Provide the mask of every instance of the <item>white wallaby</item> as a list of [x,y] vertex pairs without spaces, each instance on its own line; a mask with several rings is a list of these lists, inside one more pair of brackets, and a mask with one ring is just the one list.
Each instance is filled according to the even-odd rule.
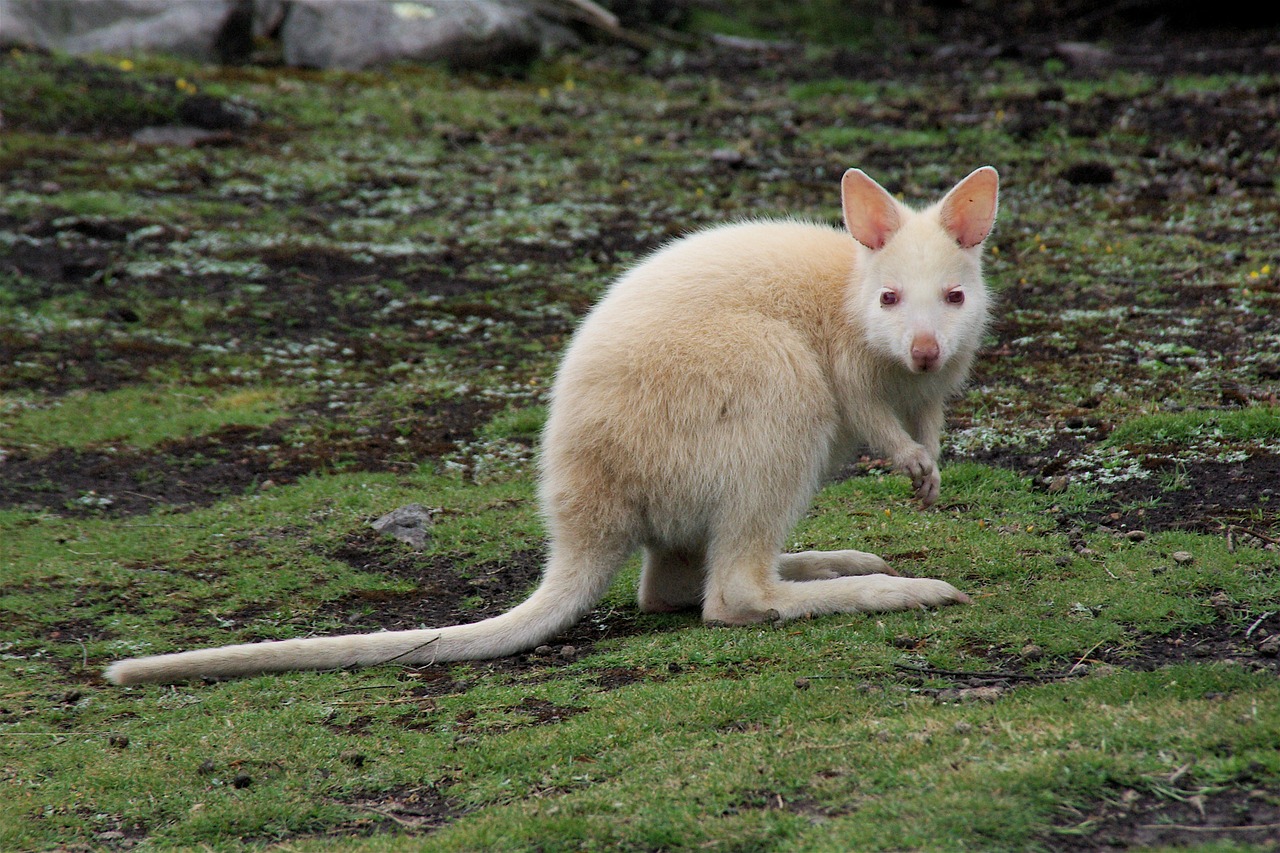
[[504,614],[469,625],[238,645],[116,662],[105,673],[110,682],[125,684],[394,663],[413,664],[500,657],[535,647],[571,627],[598,603],[630,552],[644,549],[638,603],[645,612],[699,607],[706,622],[739,625],[831,613],[879,611],[968,602],[968,597],[943,580],[897,577],[879,557],[859,551],[781,553],[786,537],[825,478],[864,446],[882,454],[911,478],[917,498],[927,507],[939,497],[938,453],[944,402],[963,385],[987,323],[988,295],[981,273],[982,246],[997,216],[998,176],[992,167],[973,171],[938,202],[920,211],[906,207],[860,170],[850,169],[841,180],[845,231],[796,221],[755,221],[712,228],[675,241],[621,276],[581,325],[558,371],[542,445],[540,498],[549,534],[549,556],[541,583],[526,601]]

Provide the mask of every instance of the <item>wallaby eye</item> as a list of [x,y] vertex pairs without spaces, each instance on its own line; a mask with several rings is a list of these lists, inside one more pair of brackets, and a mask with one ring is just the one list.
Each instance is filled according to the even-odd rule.
[[954,305],[960,305],[964,303],[965,297],[964,291],[958,288],[948,291],[945,297],[947,303]]
[[898,293],[892,290],[882,290],[880,293],[880,304],[883,306],[891,306],[897,304],[899,298]]

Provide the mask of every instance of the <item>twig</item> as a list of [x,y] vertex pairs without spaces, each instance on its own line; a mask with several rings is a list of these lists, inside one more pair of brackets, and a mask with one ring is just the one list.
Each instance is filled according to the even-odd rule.
[[1269,611],[1260,616],[1248,629],[1244,635],[1246,639],[1259,627],[1262,622],[1275,614],[1275,611]]
[[402,686],[398,684],[384,684],[380,685],[371,685],[346,688],[336,691],[336,695],[354,692],[370,690],[391,689]]
[[366,700],[338,701],[329,703],[336,707],[374,706],[378,707],[394,705],[429,702],[429,697],[421,696],[406,696],[386,699]]
[[1231,525],[1229,529],[1233,529],[1236,531],[1250,535],[1271,544],[1280,545],[1280,540],[1265,535],[1251,529],[1236,525]]
[[617,40],[647,51],[657,46],[654,40],[640,33],[629,30],[623,27],[615,15],[590,0],[545,0],[541,5],[552,14],[587,24]]
[[1068,675],[1073,673],[1087,660],[1089,656],[1101,646],[1104,641],[1101,640],[1097,643],[1096,643],[1082,655],[1080,659],[1068,670]]
[[1165,824],[1149,824],[1139,825],[1144,829],[1169,829],[1181,831],[1200,832],[1245,832],[1257,830],[1268,830],[1280,828],[1280,823],[1245,825],[1215,826],[1202,826],[1179,824]]
[[392,657],[382,661],[383,664],[392,663],[399,660],[404,657],[418,651],[435,642],[439,639],[439,635],[437,634],[419,645],[412,647]]
[[927,675],[955,678],[965,678],[987,680],[1011,680],[1044,681],[1053,680],[1069,676],[1072,673],[1048,673],[1041,675],[1007,672],[997,672],[993,671],[983,672],[958,671],[928,667],[922,667],[905,664],[895,664],[896,669]]
[[807,743],[798,745],[790,749],[780,751],[779,755],[790,755],[804,750],[815,749],[819,749],[824,750],[859,747],[865,744],[865,740],[857,740],[855,741],[845,741],[829,744],[825,744]]
[[374,806],[361,804],[354,804],[356,808],[373,813],[393,821],[399,825],[406,828],[415,829],[421,828],[426,821],[421,818],[403,818],[398,816],[389,810],[380,808]]

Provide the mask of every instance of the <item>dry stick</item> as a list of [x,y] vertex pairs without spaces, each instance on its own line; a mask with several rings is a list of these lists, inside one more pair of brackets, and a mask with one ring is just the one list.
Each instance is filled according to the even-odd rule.
[[1081,666],[1089,656],[1101,646],[1104,641],[1102,640],[1096,643],[1082,655],[1080,659],[1068,671],[1068,675],[1075,672],[1075,670]]
[[1280,828],[1280,823],[1270,823],[1270,824],[1214,826],[1200,826],[1180,824],[1150,824],[1140,825],[1145,829],[1172,829],[1181,831],[1202,832],[1245,832],[1257,830],[1268,830]]
[[418,645],[410,648],[388,659],[382,661],[383,664],[392,663],[429,645],[435,642],[439,639],[439,634]]
[[1014,680],[1047,681],[1067,677],[1071,674],[1071,670],[1065,673],[1028,674],[1009,672],[997,672],[993,671],[981,672],[960,671],[917,666],[906,664],[894,664],[897,669],[921,674],[957,678],[974,678],[986,680]]
[[1280,540],[1265,535],[1251,529],[1236,525],[1231,525],[1230,529],[1253,536],[1270,544],[1276,545],[1280,545]]
[[1275,611],[1269,611],[1260,616],[1248,629],[1244,635],[1246,639],[1258,628],[1263,621],[1275,614]]

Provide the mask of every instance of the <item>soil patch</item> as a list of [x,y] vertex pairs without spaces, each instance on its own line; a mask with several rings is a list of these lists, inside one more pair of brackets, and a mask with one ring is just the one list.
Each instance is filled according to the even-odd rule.
[[1114,851],[1171,847],[1195,847],[1213,842],[1254,845],[1272,849],[1280,842],[1280,790],[1238,788],[1187,790],[1184,782],[1175,796],[1126,789],[1117,791],[1091,808],[1075,811],[1059,824],[1056,832],[1047,842],[1050,849],[1065,851]]
[[411,422],[371,418],[356,425],[298,415],[262,428],[231,425],[202,436],[165,442],[150,450],[78,449],[62,448],[41,457],[15,453],[4,460],[5,477],[0,478],[0,507],[20,507],[69,515],[100,515],[126,517],[155,511],[191,509],[258,489],[289,484],[310,473],[342,471],[395,471],[451,452],[496,410],[496,403],[459,397],[430,405],[414,416]]
[[427,832],[445,825],[466,813],[467,809],[458,801],[445,795],[436,786],[422,787],[402,787],[380,792],[357,792],[332,800],[336,803],[369,813],[377,818],[369,821],[368,826],[361,826],[362,820],[348,827],[353,834],[371,834],[379,828],[377,824],[391,822],[402,829],[417,832]]
[[524,597],[540,579],[544,558],[541,551],[519,551],[498,563],[485,563],[460,570],[454,560],[447,557],[423,557],[386,544],[377,533],[362,531],[353,535],[332,556],[363,572],[373,572],[412,582],[415,588],[408,592],[360,591],[326,604],[318,614],[339,619],[353,631],[378,630],[408,630],[478,621],[504,612]]

